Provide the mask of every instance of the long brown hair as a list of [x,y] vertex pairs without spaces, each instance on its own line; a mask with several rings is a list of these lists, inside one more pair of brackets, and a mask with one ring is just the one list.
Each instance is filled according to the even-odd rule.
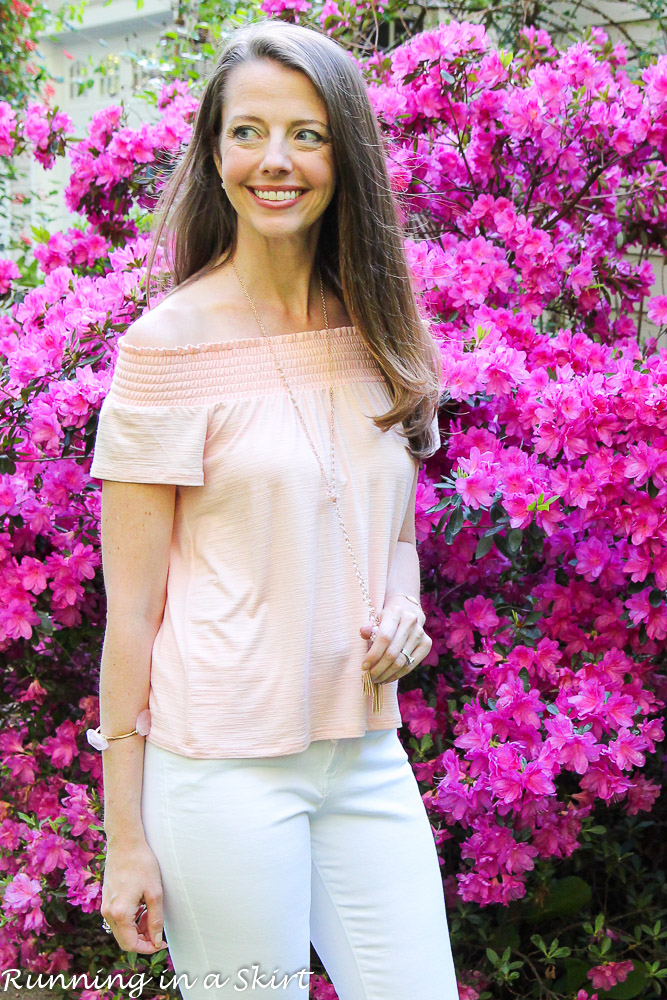
[[221,49],[202,96],[188,147],[162,190],[156,206],[156,222],[147,266],[146,285],[149,305],[151,272],[158,246],[162,246],[173,289],[195,276],[200,277],[215,268],[222,255],[234,252],[237,234],[237,215],[220,184],[213,154],[220,137],[227,76],[235,66],[255,59],[270,59],[305,74],[319,93],[328,111],[336,178],[335,194],[324,212],[315,259],[324,279],[346,305],[349,317],[382,369],[394,405],[374,422],[383,431],[402,421],[410,454],[421,462],[440,446],[431,429],[442,389],[440,350],[426,322],[420,317],[403,244],[403,235],[385,161],[385,145],[367,93],[363,76],[344,48],[319,31],[277,20],[263,19],[234,30]]

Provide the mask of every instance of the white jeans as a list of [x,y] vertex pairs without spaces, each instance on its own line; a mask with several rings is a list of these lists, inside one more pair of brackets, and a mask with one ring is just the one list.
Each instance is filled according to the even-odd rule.
[[367,732],[363,737],[315,740],[302,752],[270,757],[231,759],[193,759],[145,743],[142,813],[146,838],[158,861],[163,883],[164,933],[182,998],[214,1000],[252,992],[261,996],[308,1000],[311,940],[341,1000],[458,1000],[445,908],[441,872],[430,824],[411,765],[394,729]]

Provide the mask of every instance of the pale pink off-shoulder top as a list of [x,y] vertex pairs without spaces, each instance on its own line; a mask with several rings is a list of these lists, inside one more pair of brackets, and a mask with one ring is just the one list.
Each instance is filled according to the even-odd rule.
[[[111,385],[101,407],[91,473],[93,478],[128,482],[177,484],[164,616],[152,647],[149,706],[152,723],[148,741],[178,754],[199,758],[274,756],[302,751],[314,740],[357,736],[402,725],[395,682],[383,685],[383,711],[372,714],[371,695],[363,695],[361,663],[369,645],[358,629],[370,619],[353,564],[314,454],[264,337],[165,348],[133,347],[120,337]],[[378,614],[383,606],[387,577],[417,471],[400,424],[383,433],[370,419],[391,407],[391,396],[379,366],[354,326],[330,330],[334,375],[336,473],[340,510],[358,563]],[[330,474],[329,373],[325,330],[273,336],[272,343],[325,468]]]

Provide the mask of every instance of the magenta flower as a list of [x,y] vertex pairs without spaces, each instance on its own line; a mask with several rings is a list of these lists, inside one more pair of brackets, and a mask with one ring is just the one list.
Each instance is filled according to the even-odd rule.
[[6,886],[3,894],[2,907],[6,914],[15,913],[26,913],[33,909],[39,909],[41,902],[41,887],[40,882],[21,871]]
[[608,962],[602,965],[591,968],[588,972],[588,976],[595,988],[600,989],[607,990],[620,983],[625,981],[629,973],[634,970],[634,963],[630,960],[618,962]]
[[16,263],[10,259],[0,258],[0,296],[5,294],[10,290],[12,280],[19,278],[21,273]]
[[601,751],[593,732],[575,733],[571,720],[560,714],[553,718],[549,718],[545,723],[545,727],[550,735],[546,742],[547,746],[552,747],[556,750],[558,762],[569,770],[573,770],[579,774],[585,774],[591,762],[599,759]]
[[0,101],[0,156],[8,156],[14,151],[15,141],[13,133],[16,122],[16,111],[5,101]]
[[577,572],[584,576],[587,581],[591,582],[600,576],[610,559],[610,550],[600,539],[592,537],[588,539],[576,547],[577,562]]
[[411,733],[419,739],[435,729],[436,719],[436,712],[435,708],[426,704],[422,690],[417,689],[398,694],[402,720],[408,727]]
[[663,325],[667,323],[667,296],[662,295],[653,297],[650,301],[647,308],[647,315],[650,320],[657,325]]
[[489,464],[493,459],[493,455],[489,453],[481,453],[477,447],[472,446],[469,459],[459,458],[459,465],[463,472],[456,480],[456,489],[465,503],[473,509],[477,509],[482,506],[488,506],[492,503],[495,486],[495,480],[489,469]]

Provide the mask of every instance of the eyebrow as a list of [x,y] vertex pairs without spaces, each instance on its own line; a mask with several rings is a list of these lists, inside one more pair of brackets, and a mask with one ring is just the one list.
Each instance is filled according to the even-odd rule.
[[[329,128],[325,123],[315,119],[298,119],[289,123],[293,126],[299,126],[311,124],[317,124],[324,128]],[[264,120],[257,116],[246,114],[237,114],[230,119],[230,123],[235,121],[241,119],[262,123]]]

